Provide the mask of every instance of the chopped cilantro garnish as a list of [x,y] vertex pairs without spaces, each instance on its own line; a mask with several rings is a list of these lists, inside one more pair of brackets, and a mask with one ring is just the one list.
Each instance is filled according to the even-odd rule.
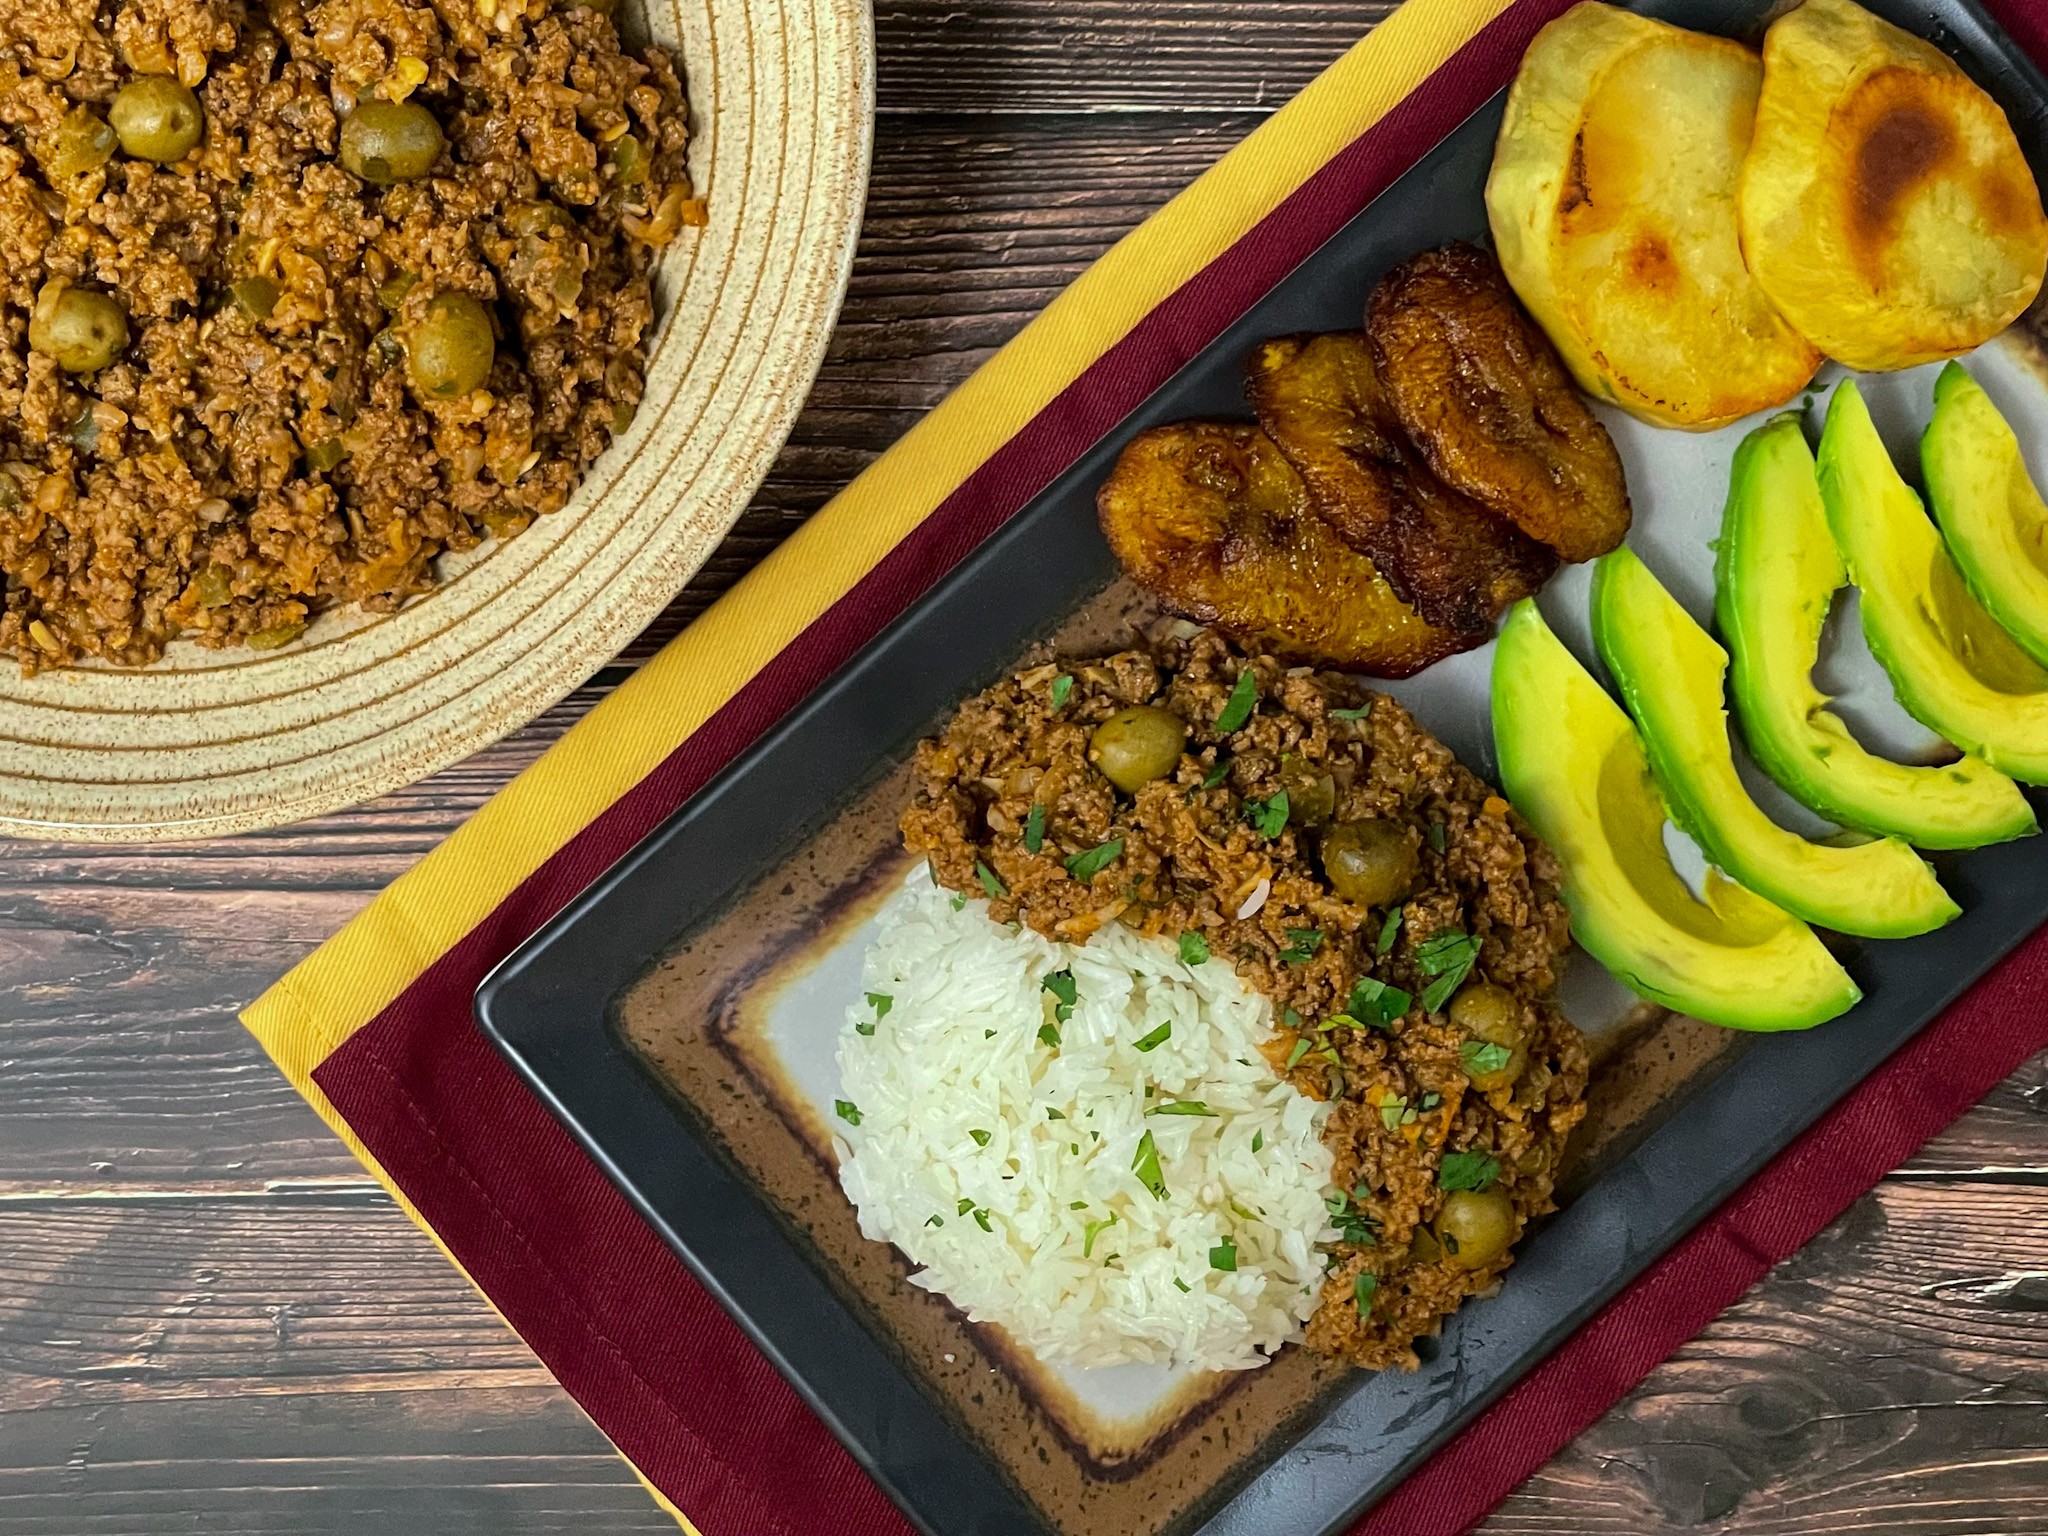
[[1217,760],[1206,773],[1201,784],[1203,790],[1212,789],[1220,785],[1230,772],[1232,760],[1229,756],[1219,756]]
[[1227,702],[1215,720],[1215,729],[1219,735],[1229,735],[1241,729],[1250,718],[1258,698],[1258,684],[1255,672],[1248,667],[1240,674]]
[[1467,1040],[1461,1043],[1460,1052],[1466,1072],[1474,1077],[1497,1073],[1504,1069],[1512,1058],[1512,1049],[1505,1045],[1489,1041]]
[[1101,1233],[1116,1222],[1116,1216],[1113,1212],[1107,1217],[1097,1221],[1091,1221],[1084,1224],[1084,1259],[1092,1256],[1092,1249],[1096,1240]]
[[1387,1030],[1396,1021],[1404,1017],[1412,1003],[1411,995],[1404,990],[1390,986],[1368,975],[1355,982],[1344,1012],[1367,1026]]
[[1008,890],[1005,884],[985,862],[977,860],[974,867],[977,878],[988,896],[993,899],[1008,896]]
[[842,1099],[835,1101],[835,1112],[837,1116],[851,1125],[857,1126],[861,1123],[862,1117],[861,1112],[854,1103]]
[[1438,1093],[1432,1091],[1422,1095],[1418,1107],[1425,1112],[1438,1108],[1442,1102],[1442,1096]]
[[1330,718],[1348,721],[1356,721],[1366,718],[1370,713],[1370,705],[1353,708],[1342,708],[1332,709],[1328,711]]
[[1054,1107],[1047,1107],[1047,1118],[1049,1121],[1058,1120],[1064,1120],[1067,1118],[1063,1112]]
[[1476,1151],[1462,1151],[1445,1154],[1439,1172],[1439,1187],[1447,1191],[1467,1190],[1484,1192],[1498,1177],[1500,1166],[1497,1159],[1485,1153]]
[[1313,1040],[1306,1035],[1297,1040],[1287,1059],[1286,1066],[1288,1070],[1294,1068],[1307,1054],[1313,1046]]
[[1148,1129],[1141,1137],[1134,1156],[1132,1168],[1139,1181],[1157,1199],[1166,1200],[1168,1193],[1152,1133]]
[[857,1021],[854,1026],[857,1034],[864,1036],[874,1036],[877,1027],[873,1021]]
[[992,1232],[988,1210],[984,1208],[976,1207],[971,1213],[974,1221],[985,1232]]
[[1092,849],[1068,857],[1064,862],[1070,876],[1080,882],[1086,883],[1118,857],[1123,852],[1124,840],[1118,837]]
[[874,1009],[877,1022],[887,1017],[893,1005],[893,995],[875,992],[864,993],[866,1002]]
[[986,1147],[991,1139],[991,1133],[986,1130],[977,1128],[971,1128],[968,1133],[978,1146]]
[[958,1202],[956,1213],[962,1215],[967,1214],[974,1207],[974,1201],[968,1197],[961,1197]]
[[998,1032],[993,1029],[985,1029],[984,1034],[985,1040],[995,1038]]
[[1035,854],[1041,851],[1043,843],[1045,824],[1045,807],[1034,802],[1028,814],[1022,838],[1023,845],[1027,852]]
[[952,910],[957,911],[962,910],[966,904],[967,899],[964,894],[960,894],[956,893],[953,897],[951,902]]
[[1218,1244],[1210,1249],[1209,1255],[1210,1265],[1213,1270],[1225,1272],[1234,1272],[1237,1267],[1237,1249],[1233,1238],[1227,1235]]
[[1436,852],[1440,854],[1446,850],[1446,833],[1443,824],[1439,822],[1433,822],[1428,825],[1426,834],[1429,845]]
[[1180,1100],[1153,1106],[1144,1112],[1148,1115],[1179,1115],[1209,1117],[1217,1117],[1217,1112],[1209,1108],[1201,1100]]
[[944,1224],[942,1216],[935,1214],[928,1218],[924,1225],[928,1227],[943,1227]]
[[1068,674],[1061,674],[1052,681],[1050,693],[1050,706],[1055,711],[1062,709],[1070,696],[1074,685],[1074,678]]
[[1061,1032],[1056,1024],[1049,1022],[1041,1025],[1037,1033],[1037,1038],[1050,1048],[1057,1049],[1061,1047],[1062,1041]]
[[1475,964],[1481,947],[1480,939],[1457,930],[1446,930],[1433,935],[1416,948],[1417,967],[1426,975],[1434,978],[1423,992],[1424,1007],[1432,1012],[1438,1012],[1464,982]]
[[1416,1122],[1416,1112],[1410,1108],[1408,1099],[1403,1095],[1389,1095],[1382,1098],[1378,1107],[1383,1126],[1389,1131],[1396,1131],[1402,1126]]
[[1324,1203],[1332,1218],[1341,1218],[1346,1210],[1350,1198],[1341,1190],[1336,1190],[1324,1197]]
[[1290,945],[1279,953],[1279,959],[1292,964],[1306,964],[1319,949],[1323,939],[1323,931],[1315,929],[1289,928],[1284,930]]
[[1149,1052],[1167,1040],[1171,1034],[1171,1021],[1168,1020],[1133,1043],[1138,1052]]
[[1279,837],[1287,823],[1290,808],[1287,791],[1280,790],[1266,800],[1248,799],[1242,804],[1241,811],[1245,819],[1264,837],[1271,839]]
[[1374,1274],[1361,1272],[1354,1279],[1354,1298],[1360,1315],[1369,1312],[1378,1286],[1378,1279]]
[[1251,1149],[1254,1154],[1261,1151],[1263,1147],[1263,1132],[1260,1130],[1254,1133],[1251,1144]]
[[1179,956],[1182,962],[1190,966],[1197,966],[1207,961],[1210,957],[1210,949],[1206,939],[1199,933],[1190,931],[1182,934],[1179,940]]
[[1076,1211],[1082,1210],[1087,1208],[1087,1202],[1084,1200],[1076,1200],[1071,1202],[1068,1209]]
[[1389,911],[1384,921],[1376,942],[1375,953],[1383,956],[1392,950],[1403,919],[1403,907],[1396,906]]
[[1283,1021],[1290,1028],[1298,1028],[1301,1022],[1301,1016],[1295,1009],[1289,1007],[1283,1010]]
[[1070,1019],[1078,998],[1077,984],[1069,968],[1047,974],[1041,981],[1042,988],[1055,998],[1055,1020],[1062,1024]]
[[1184,1280],[1176,1277],[1173,1283],[1182,1293],[1188,1293],[1191,1289]]

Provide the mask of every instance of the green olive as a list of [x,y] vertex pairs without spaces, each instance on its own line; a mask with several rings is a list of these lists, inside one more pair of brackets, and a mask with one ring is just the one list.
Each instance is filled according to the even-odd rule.
[[414,384],[424,394],[437,399],[454,399],[480,387],[489,375],[496,351],[490,318],[482,302],[461,292],[442,292],[429,301],[425,315],[408,337],[408,364]]
[[1292,823],[1313,827],[1327,823],[1335,813],[1336,785],[1332,775],[1316,766],[1291,755],[1283,758],[1280,774],[1281,785],[1289,797],[1289,819]]
[[1460,1190],[1448,1194],[1436,1220],[1435,1233],[1445,1253],[1456,1267],[1469,1271],[1484,1269],[1505,1254],[1517,1236],[1517,1219],[1513,1204],[1506,1192],[1498,1187],[1484,1191]]
[[621,187],[644,185],[648,176],[648,155],[639,140],[629,133],[620,136],[610,147],[609,157],[613,172],[613,185]]
[[280,648],[298,639],[304,633],[308,621],[302,620],[288,621],[259,630],[249,635],[245,642],[250,648],[262,650]]
[[41,289],[29,323],[30,348],[53,359],[64,370],[75,375],[91,374],[111,363],[128,346],[129,334],[126,318],[119,304],[110,295],[70,285],[62,279],[53,279]]
[[344,166],[362,179],[381,186],[420,179],[428,174],[445,145],[444,133],[431,111],[417,103],[367,99],[360,101],[343,122],[340,132],[340,157]]
[[190,89],[170,76],[150,75],[137,78],[120,88],[110,109],[110,118],[123,150],[131,156],[165,164],[176,163],[198,145],[203,135],[204,117],[200,104]]
[[1506,1048],[1507,1059],[1490,1070],[1477,1070],[1483,1061],[1499,1054],[1487,1051],[1477,1062],[1473,1050],[1462,1051],[1463,1065],[1474,1086],[1484,1092],[1512,1085],[1521,1075],[1528,1061],[1522,1005],[1511,993],[1497,985],[1482,980],[1468,983],[1453,997],[1448,1010],[1449,1020],[1471,1037],[1471,1044]]
[[1153,705],[1138,705],[1119,710],[1097,727],[1089,740],[1088,759],[1118,788],[1133,795],[1146,783],[1169,776],[1177,766],[1188,734],[1186,723],[1169,709]]
[[193,584],[193,597],[200,607],[210,609],[226,606],[233,598],[231,573],[223,566],[209,564],[197,577]]
[[101,168],[110,159],[119,141],[113,128],[85,106],[81,105],[66,113],[52,133],[46,168],[53,176],[76,176]]
[[1391,823],[1376,818],[1362,821],[1339,823],[1321,838],[1321,860],[1331,888],[1342,900],[1366,906],[1387,906],[1405,897],[1415,882],[1419,859],[1412,838]]

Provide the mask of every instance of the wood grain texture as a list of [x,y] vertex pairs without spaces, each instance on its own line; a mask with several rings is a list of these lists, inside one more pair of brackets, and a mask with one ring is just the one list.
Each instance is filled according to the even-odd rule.
[[[810,405],[752,508],[698,580],[617,664],[526,730],[427,782],[345,814],[233,841],[139,850],[0,844],[0,1536],[248,1536],[375,1529],[386,1536],[672,1531],[595,1429],[283,1083],[234,1019],[237,1009],[417,859],[768,551],[1117,238],[1212,161],[1389,7],[1310,0],[977,0],[970,6],[897,2],[878,9],[881,107],[873,188],[849,301]],[[1501,1508],[1488,1536],[1779,1536],[1820,1531],[1939,1536],[2048,1531],[2048,1055],[2035,1060],[1662,1368]]]

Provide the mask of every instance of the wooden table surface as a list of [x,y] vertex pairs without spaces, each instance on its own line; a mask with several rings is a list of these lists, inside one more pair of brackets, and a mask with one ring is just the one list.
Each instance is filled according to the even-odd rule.
[[[0,1534],[380,1532],[387,1536],[674,1530],[549,1375],[304,1106],[238,1025],[235,1012],[454,827],[953,386],[1107,247],[1303,84],[1388,9],[1370,0],[885,0],[877,14],[880,106],[872,195],[847,307],[810,405],[751,511],[689,589],[622,659],[526,730],[431,780],[344,815],[235,840],[125,852],[16,842],[0,851]],[[1498,1510],[1487,1532],[1628,1536],[1662,1532],[2048,1533],[2048,1057],[2038,1058],[1688,1346]]]

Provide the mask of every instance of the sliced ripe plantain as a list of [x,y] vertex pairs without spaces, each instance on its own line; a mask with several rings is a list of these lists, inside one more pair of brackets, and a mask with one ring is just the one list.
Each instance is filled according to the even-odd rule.
[[1740,182],[1739,213],[1743,246],[1751,271],[1789,321],[1828,355],[1861,370],[1895,369],[1961,354],[2000,331],[2028,307],[2048,265],[2048,224],[2032,174],[2001,108],[1938,49],[1845,0],[1808,0],[1770,26],[1764,45],[1765,73],[1753,140]]
[[1413,451],[1375,374],[1368,342],[1361,331],[1275,338],[1256,348],[1247,365],[1247,390],[1261,425],[1306,482],[1313,507],[1348,546],[1371,559],[1396,592],[1430,622],[1452,630],[1485,628],[1513,601],[1537,591],[1556,569],[1557,557],[1506,520],[1444,486]]
[[1432,627],[1396,596],[1370,561],[1343,545],[1310,508],[1305,484],[1270,440],[1253,426],[1185,423],[1148,430],[1127,445],[1097,497],[1103,535],[1126,573],[1175,612],[1222,629],[1242,643],[1292,658],[1387,677],[1407,676],[1448,655],[1483,644],[1486,631],[1461,632]]
[[1430,468],[1444,481],[1574,562],[1588,560],[1621,543],[1631,516],[1622,467],[1610,437],[1581,401],[1553,346],[1523,312],[1492,254],[1468,244],[1456,243],[1411,258],[1386,275],[1370,296],[1367,325],[1375,363],[1399,419]]
[[1508,98],[1486,191],[1490,227],[1505,273],[1584,389],[1655,425],[1705,430],[1788,401],[1812,377],[1821,355],[1785,321],[1743,264],[1734,199],[1764,71],[1757,55],[1732,40],[1694,32],[1588,0],[1544,26],[1525,54]]

